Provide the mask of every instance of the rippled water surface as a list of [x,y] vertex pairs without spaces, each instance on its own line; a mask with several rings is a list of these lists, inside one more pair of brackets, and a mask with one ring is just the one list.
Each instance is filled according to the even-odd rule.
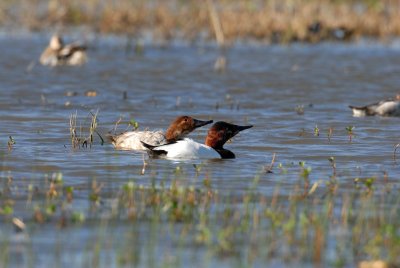
[[[375,117],[353,118],[348,104],[361,105],[399,94],[400,76],[400,47],[395,45],[371,44],[332,44],[275,46],[237,45],[224,51],[228,61],[225,72],[216,72],[213,68],[214,62],[221,52],[212,45],[189,45],[181,43],[164,46],[145,45],[142,53],[135,53],[133,48],[127,51],[125,38],[103,37],[89,40],[89,62],[85,66],[50,68],[40,66],[36,61],[49,40],[47,35],[16,35],[2,34],[0,38],[0,142],[1,176],[4,182],[12,176],[15,188],[28,184],[38,185],[54,173],[61,172],[65,183],[77,189],[75,201],[83,211],[89,208],[88,193],[93,180],[102,185],[104,194],[131,181],[145,186],[163,181],[168,184],[176,177],[177,166],[184,175],[184,185],[202,185],[203,181],[197,178],[193,164],[202,165],[202,175],[211,178],[213,187],[223,193],[242,192],[251,185],[255,176],[261,174],[258,190],[266,195],[271,195],[278,182],[288,193],[298,178],[297,172],[265,174],[262,170],[276,153],[274,170],[280,164],[289,170],[299,170],[298,162],[303,161],[313,169],[309,179],[316,182],[333,174],[328,158],[334,156],[342,184],[352,185],[355,176],[382,178],[385,171],[391,180],[397,176],[400,167],[393,162],[393,148],[400,140],[399,125],[400,119]],[[132,117],[138,122],[140,129],[165,129],[176,116],[184,114],[200,119],[222,120],[239,124],[253,124],[253,128],[243,132],[226,145],[238,158],[231,160],[174,162],[161,159],[146,159],[147,165],[145,175],[140,175],[143,164],[143,154],[116,150],[107,142],[102,146],[97,136],[91,149],[72,150],[69,135],[69,116],[77,111],[79,122],[86,127],[90,122],[89,113],[98,111],[98,129],[102,136],[114,128],[116,122],[122,118],[116,132],[124,131]],[[99,230],[88,225],[84,228],[71,228],[59,234],[59,229],[37,230],[30,243],[36,243],[38,247],[51,248],[54,242],[69,238],[71,256],[60,252],[62,265],[72,260],[81,265],[78,252],[82,249],[82,245],[73,241],[88,239]],[[19,259],[21,253],[18,247],[11,263],[44,263],[58,260],[39,251],[27,254],[35,260]],[[207,131],[206,126],[189,135],[196,140],[204,141]],[[117,236],[121,229],[130,229],[129,224],[117,224],[106,229]],[[354,136],[350,144],[346,126],[354,126]],[[6,148],[9,135],[16,141],[11,152]],[[22,209],[15,212],[18,217],[29,217],[29,213]],[[97,96],[88,98],[84,93],[89,90],[96,90]],[[296,107],[304,106],[304,114],[297,114]],[[20,206],[24,207],[26,193],[19,193],[23,197]],[[197,250],[188,248],[187,259]],[[144,231],[150,233],[148,226],[140,226]],[[67,96],[67,92],[76,92],[76,96]],[[123,99],[123,91],[127,91],[127,99]],[[221,264],[229,266],[229,262],[221,261]],[[143,266],[151,266],[150,262],[144,262]],[[331,127],[332,137],[327,139]],[[147,240],[141,234],[138,239]]]

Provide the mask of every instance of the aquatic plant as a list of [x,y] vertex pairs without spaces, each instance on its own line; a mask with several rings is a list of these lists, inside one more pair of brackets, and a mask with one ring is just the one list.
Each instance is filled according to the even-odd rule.
[[13,147],[16,143],[13,137],[11,136],[9,136],[9,139],[7,143],[8,149],[10,152],[13,148]]
[[265,172],[268,173],[273,173],[272,171],[275,161],[276,154],[274,153],[273,152],[272,159],[270,165],[265,167]]
[[335,158],[333,157],[331,157],[328,159],[331,165],[333,170],[333,175],[331,176],[336,177],[336,165]]
[[317,124],[314,128],[314,136],[319,136],[320,131],[318,127],[318,126]]
[[69,120],[70,130],[71,144],[74,149],[79,147],[80,145],[80,138],[78,137],[76,127],[77,129],[77,110],[75,113],[70,115],[70,122]]
[[352,142],[352,138],[354,134],[353,130],[354,130],[355,127],[351,125],[349,126],[348,126],[345,128],[347,132],[347,134],[349,138],[349,142]]
[[101,141],[100,145],[104,145],[104,140],[100,134],[97,131],[98,117],[97,119],[98,114],[98,110],[94,113],[90,112],[90,124],[88,128],[87,127],[88,133],[87,137],[81,135],[83,135],[84,128],[81,124],[79,128],[79,133],[78,135],[77,126],[77,111],[74,113],[70,115],[70,120],[69,120],[71,144],[73,149],[86,148],[89,146],[89,148],[91,148],[93,144],[94,140],[94,134],[97,134]]
[[[133,179],[112,187],[94,180],[85,188],[77,189],[67,184],[60,172],[46,176],[46,180],[37,182],[33,196],[25,196],[30,201],[21,206],[20,202],[24,203],[24,196],[19,195],[0,196],[0,218],[13,222],[18,232],[25,232],[31,236],[36,234],[30,230],[47,229],[49,225],[56,225],[61,233],[67,231],[69,226],[74,225],[74,229],[81,228],[99,229],[97,239],[78,242],[85,243],[88,252],[95,248],[98,254],[104,254],[109,251],[129,252],[133,248],[141,248],[134,259],[123,257],[124,263],[139,261],[143,254],[155,260],[159,260],[158,251],[153,248],[164,244],[172,246],[176,251],[192,246],[202,250],[195,253],[210,258],[235,261],[249,265],[262,260],[264,264],[279,261],[287,264],[296,263],[327,265],[340,262],[344,265],[373,260],[381,260],[389,265],[397,264],[400,247],[399,234],[396,227],[400,223],[396,213],[400,204],[395,185],[383,189],[374,177],[357,178],[352,189],[347,185],[336,190],[326,192],[324,180],[312,182],[309,187],[305,188],[302,181],[294,185],[289,192],[282,190],[278,181],[272,194],[260,190],[258,184],[265,178],[256,176],[249,187],[240,193],[232,193],[222,192],[214,188],[209,177],[199,168],[200,178],[205,182],[196,186],[187,183],[187,179],[174,178],[168,182],[155,180],[148,184],[138,184]],[[143,239],[134,239],[127,233],[104,237],[105,228],[117,225],[121,227],[132,226],[127,230],[140,230],[150,247],[143,247]],[[300,165],[300,177],[309,180],[311,169],[301,160]],[[88,199],[91,205],[83,211],[76,201],[76,193],[80,200]],[[17,218],[13,216],[16,208],[25,216],[28,211],[32,217]],[[172,176],[184,176],[185,172],[180,166]],[[25,185],[20,193],[31,192],[29,185]],[[59,249],[67,249],[69,244],[59,243]],[[334,159],[330,158],[330,164],[335,163]],[[347,245],[345,252],[341,245]],[[91,254],[86,257],[93,260]],[[286,174],[281,179],[285,181]]]
[[329,127],[327,137],[328,137],[328,141],[331,142],[331,140],[333,133],[333,128],[331,127]]

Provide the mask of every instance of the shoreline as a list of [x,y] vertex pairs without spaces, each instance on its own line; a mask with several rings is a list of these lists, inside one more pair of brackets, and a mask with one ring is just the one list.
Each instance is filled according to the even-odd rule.
[[336,42],[354,42],[363,38],[381,40],[400,38],[400,3],[388,0],[378,1],[357,0],[348,2],[324,0],[288,0],[263,2],[255,0],[242,1],[212,0],[201,2],[190,0],[184,2],[176,0],[165,2],[159,0],[149,1],[140,0],[136,1],[123,0],[111,3],[100,0],[93,0],[82,3],[75,0],[68,1],[56,0],[49,1],[39,0],[34,3],[28,1],[24,7],[16,0],[12,0],[0,4],[0,28],[13,28],[18,27],[33,32],[42,32],[46,31],[61,32],[71,27],[83,27],[96,34],[113,34],[129,36],[133,38],[138,38],[145,33],[151,33],[154,42],[169,42],[181,39],[192,43],[206,41],[216,41],[221,46],[227,46],[241,40],[256,40],[261,43],[274,44]]
[[[313,43],[306,42],[276,43],[254,39],[244,39],[236,40],[227,44],[220,48],[216,40],[204,39],[193,42],[180,38],[176,38],[166,41],[154,39],[151,32],[145,32],[133,37],[128,36],[127,34],[103,33],[90,32],[90,31],[81,27],[70,27],[65,29],[60,33],[64,39],[69,42],[76,42],[87,45],[92,48],[97,46],[96,43],[101,44],[114,44],[120,46],[130,46],[133,50],[136,46],[155,47],[205,47],[223,51],[227,49],[252,47],[256,48],[273,47],[294,47],[311,46],[320,47],[329,46],[371,48],[377,48],[381,47],[385,48],[400,49],[400,37],[388,38],[384,40],[375,38],[367,38],[361,37],[356,40],[347,42],[327,40]],[[53,34],[57,32],[52,30],[30,31],[26,29],[8,28],[7,29],[0,27],[0,39],[17,39],[32,38],[40,42],[47,44]]]

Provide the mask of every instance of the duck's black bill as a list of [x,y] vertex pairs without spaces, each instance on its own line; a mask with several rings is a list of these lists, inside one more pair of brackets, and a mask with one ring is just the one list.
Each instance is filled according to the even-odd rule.
[[213,123],[213,120],[205,121],[198,120],[196,119],[192,119],[194,120],[194,124],[195,128],[201,127],[208,124]]
[[246,126],[236,126],[237,132],[239,132],[253,127],[253,125],[250,125]]

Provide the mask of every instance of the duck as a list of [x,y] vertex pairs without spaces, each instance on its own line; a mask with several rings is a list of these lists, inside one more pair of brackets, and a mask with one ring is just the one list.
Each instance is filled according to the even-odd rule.
[[142,141],[152,146],[157,146],[174,142],[183,138],[196,129],[203,126],[208,124],[213,123],[213,120],[204,121],[196,119],[186,115],[178,116],[170,125],[164,135],[163,131],[129,131],[115,135],[109,135],[107,136],[115,148],[119,150],[128,150],[145,151],[146,149],[141,142]]
[[86,47],[75,43],[64,45],[63,39],[58,35],[53,35],[50,40],[49,44],[46,48],[42,53],[38,61],[43,65],[51,66],[52,67],[60,65],[71,65],[71,66],[84,64],[87,60],[86,51]]
[[350,105],[349,107],[353,112],[353,116],[357,117],[368,116],[376,116],[374,115],[383,116],[400,116],[400,95],[398,95],[394,98],[390,98],[374,103],[364,106],[358,106],[360,107]]
[[234,159],[235,155],[233,152],[223,147],[226,142],[240,132],[253,127],[252,125],[241,126],[221,121],[214,123],[209,130],[204,144],[199,143],[191,139],[187,138],[175,141],[168,144],[157,146],[152,146],[143,141],[142,142],[143,146],[147,148],[150,157],[158,157],[170,159]]

